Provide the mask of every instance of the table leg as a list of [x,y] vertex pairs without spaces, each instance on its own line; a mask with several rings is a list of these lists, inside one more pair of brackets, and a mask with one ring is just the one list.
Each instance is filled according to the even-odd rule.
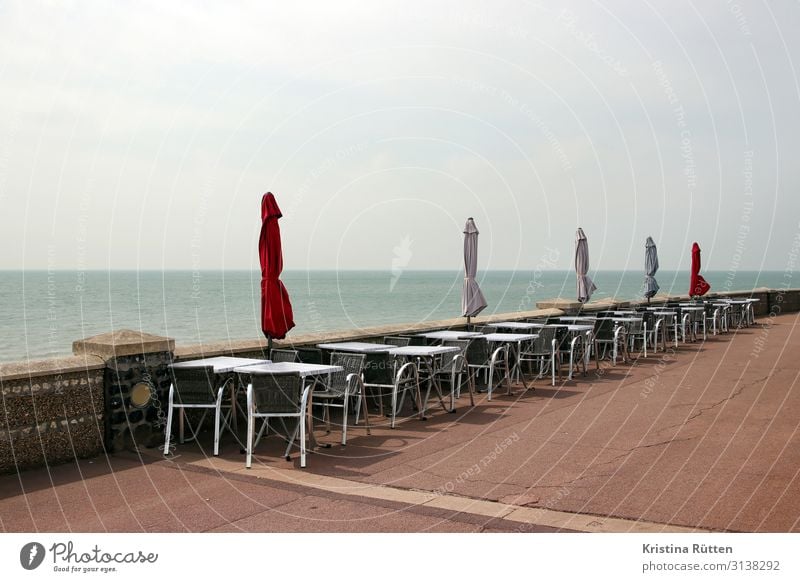
[[[314,433],[313,416],[313,400],[314,386],[312,385],[308,396],[306,413],[308,416],[308,425],[307,432],[309,436],[310,445],[312,450],[318,447],[318,444]],[[301,392],[305,390],[306,385],[306,381],[304,380],[302,385]],[[329,376],[329,383],[330,381],[330,374]],[[298,422],[298,429],[299,427],[299,420]]]
[[[422,403],[421,391],[421,387],[418,378],[419,377],[417,374],[417,387],[416,395],[418,411],[419,419],[422,420],[426,420]],[[419,370],[421,366],[422,361],[422,357],[417,357],[417,373],[419,375]]]
[[[509,347],[512,349],[515,362],[514,370],[516,370],[517,378],[521,380],[522,383],[525,390],[529,390],[530,389],[525,379],[524,373],[521,370],[519,355],[521,352],[521,342],[517,342],[516,350],[511,343]],[[509,386],[509,394],[511,394],[510,385]]]
[[434,364],[433,364],[435,357],[431,357],[430,359],[426,358],[424,359],[425,363],[425,367],[428,373],[428,389],[426,393],[426,397],[424,400],[423,406],[427,409],[427,402],[430,395],[431,388],[434,388],[444,411],[447,412],[448,410],[444,400],[440,385],[434,372]]

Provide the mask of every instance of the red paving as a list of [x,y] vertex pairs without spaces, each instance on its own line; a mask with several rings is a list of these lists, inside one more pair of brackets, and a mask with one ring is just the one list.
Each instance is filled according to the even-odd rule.
[[[435,491],[523,506],[724,531],[800,531],[800,389],[800,338],[797,315],[782,315],[765,328],[761,325],[693,344],[684,344],[667,357],[662,353],[611,368],[606,364],[555,388],[538,379],[535,391],[480,401],[471,409],[462,397],[457,415],[434,411],[428,421],[407,420],[394,430],[380,425],[367,437],[361,428],[352,429],[346,449],[336,444],[310,456],[306,472],[404,489]],[[259,478],[242,471],[220,473],[188,463],[197,456],[197,445],[186,444],[176,461],[164,461],[150,451],[142,458],[130,453],[0,477],[0,528],[4,531],[515,531],[519,523],[470,514],[341,494]],[[297,462],[280,459],[281,444],[273,437],[259,446],[256,459],[260,465],[300,471]],[[220,456],[244,464],[236,443],[225,442]],[[339,434],[318,435],[334,443]],[[524,531],[554,531],[541,526]]]

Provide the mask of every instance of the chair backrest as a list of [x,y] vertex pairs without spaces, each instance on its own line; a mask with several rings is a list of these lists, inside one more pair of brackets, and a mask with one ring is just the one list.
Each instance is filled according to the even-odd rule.
[[648,330],[654,330],[655,317],[654,313],[650,311],[641,311],[637,313],[637,317],[641,317],[643,321],[643,324],[646,324]]
[[609,340],[613,340],[614,336],[614,332],[616,325],[612,318],[598,318],[594,325],[594,336],[598,341]]
[[485,338],[479,337],[475,337],[469,342],[465,356],[470,366],[471,365],[485,365],[489,360],[491,355],[489,349],[489,343]]
[[640,320],[626,321],[625,324],[625,329],[628,334],[640,334],[643,332],[644,318]]
[[215,378],[213,365],[208,367],[183,369],[180,368],[172,369],[173,380],[173,384],[175,391],[174,401],[179,404],[213,404],[216,400],[216,395],[214,394]]
[[267,374],[251,373],[251,382],[253,389],[253,399],[256,411],[260,414],[288,414],[300,412],[302,380],[299,374]]
[[456,352],[442,354],[439,365],[439,369],[445,371],[450,371],[455,358],[460,355],[466,357],[467,351],[471,342],[468,338],[464,340],[444,340],[441,345],[447,347],[458,347],[460,351]]
[[347,377],[351,374],[361,375],[365,367],[366,354],[360,354],[340,352],[333,352],[331,355],[331,365],[337,366],[341,366],[343,370],[332,374],[328,388],[329,391],[343,396],[347,385]]
[[294,351],[297,351],[299,360],[302,363],[319,364],[323,364],[323,359],[322,350],[318,348],[306,347],[299,347]]
[[548,328],[547,327],[536,330],[538,336],[533,343],[533,351],[538,354],[549,354],[552,350],[552,340],[556,338],[557,328],[552,327]]
[[398,347],[405,347],[410,345],[411,339],[410,337],[396,336],[385,336],[383,339],[383,344],[390,345]]
[[393,385],[395,373],[398,366],[398,359],[390,354],[386,353],[376,353],[374,354],[369,354],[365,361],[363,373],[365,384],[379,385],[386,386]]
[[297,350],[289,349],[272,349],[270,353],[270,358],[272,362],[300,362],[299,354]]
[[[662,325],[672,326],[676,320],[678,316],[674,315],[666,315],[655,313],[654,316],[659,319],[661,319],[665,322]],[[670,311],[676,311],[678,310],[670,309]]]

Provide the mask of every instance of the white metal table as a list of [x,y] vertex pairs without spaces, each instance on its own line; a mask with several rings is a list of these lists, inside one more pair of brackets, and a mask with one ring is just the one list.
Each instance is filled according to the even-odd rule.
[[[506,345],[512,350],[514,357],[514,365],[510,373],[511,377],[516,373],[516,378],[521,380],[524,388],[528,390],[529,388],[523,374],[521,373],[519,357],[522,342],[535,340],[540,334],[520,333],[491,333],[481,336],[486,340],[493,343],[501,343]],[[512,394],[510,384],[508,386],[508,394]]]
[[[453,346],[405,346],[401,347],[396,347],[389,351],[390,354],[396,356],[416,359],[418,371],[424,368],[428,374],[428,387],[424,401],[422,399],[419,386],[417,393],[417,402],[419,413],[419,417],[422,421],[426,418],[424,413],[427,406],[427,402],[432,386],[436,391],[441,405],[444,410],[448,411],[441,391],[441,387],[436,377],[434,361],[437,356],[449,353],[459,352],[460,348]],[[450,389],[454,390],[455,386]]]
[[235,357],[219,356],[194,360],[182,361],[171,364],[171,367],[175,369],[191,369],[212,366],[216,374],[222,374],[232,372],[236,367],[249,365],[271,363],[272,360]]
[[533,329],[540,329],[547,324],[542,323],[528,322],[508,321],[496,322],[486,324],[487,327],[493,327],[499,329],[529,331]]
[[[260,359],[224,356],[219,356],[200,359],[176,362],[171,365],[171,369],[192,369],[203,368],[211,366],[217,376],[233,372],[237,366],[271,363],[271,360],[265,359]],[[234,375],[230,393],[231,404],[234,409],[232,416],[232,426],[229,427],[234,434],[238,431],[237,412],[241,413],[236,396],[238,381]],[[182,431],[183,414],[179,414],[179,425]]]
[[[237,367],[233,370],[235,373],[242,374],[254,373],[275,375],[288,374],[298,374],[303,381],[301,392],[307,388],[307,379],[322,376],[327,376],[329,380],[332,374],[343,370],[342,366],[291,362],[277,362],[273,363],[266,363],[246,365]],[[299,423],[289,440],[285,456],[288,456],[299,429]],[[313,429],[313,413],[309,433],[310,439],[314,448],[317,444]],[[311,412],[313,400],[313,389],[309,393],[308,408]],[[369,431],[369,420],[365,410],[365,427]],[[366,400],[362,398],[362,402],[366,403]]]
[[317,348],[328,350],[355,353],[361,353],[365,354],[374,353],[385,353],[397,346],[365,342],[338,342],[334,343],[325,343],[317,344]]
[[483,335],[479,332],[448,330],[440,330],[442,331],[425,332],[416,335],[419,337],[423,337],[427,339],[442,340],[452,340],[469,339]]

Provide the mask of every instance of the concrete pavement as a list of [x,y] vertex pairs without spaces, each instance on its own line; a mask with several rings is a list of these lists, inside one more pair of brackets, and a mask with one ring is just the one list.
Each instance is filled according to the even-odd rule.
[[338,435],[318,431],[318,438],[333,445],[310,456],[306,470],[281,458],[282,444],[274,437],[260,444],[252,470],[246,470],[237,444],[227,437],[218,459],[208,457],[196,444],[179,445],[174,458],[165,461],[155,449],[126,453],[0,477],[0,528],[4,531],[694,531],[800,531],[800,389],[800,338],[797,313],[762,319],[756,326],[612,367],[607,363],[555,388],[538,379],[534,390],[507,396],[498,393],[491,403],[482,395],[473,409],[462,396],[456,415],[434,410],[427,422],[409,418],[392,431],[387,425],[375,426],[370,437],[359,426],[348,433],[348,447],[337,445]]

